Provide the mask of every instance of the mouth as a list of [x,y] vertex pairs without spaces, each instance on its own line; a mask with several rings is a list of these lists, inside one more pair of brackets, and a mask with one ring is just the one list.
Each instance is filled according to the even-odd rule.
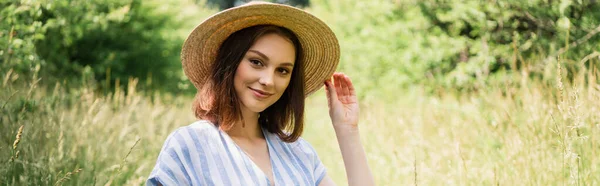
[[255,97],[263,99],[268,97],[274,94],[270,93],[256,89],[250,88],[252,87],[247,87],[253,92],[254,96],[257,96]]

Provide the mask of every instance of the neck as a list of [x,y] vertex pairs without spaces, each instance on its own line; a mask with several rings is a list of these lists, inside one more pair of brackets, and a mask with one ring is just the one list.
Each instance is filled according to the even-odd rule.
[[226,132],[229,136],[237,138],[241,138],[251,140],[255,139],[264,138],[263,134],[261,130],[261,127],[258,122],[259,113],[248,110],[244,106],[240,106],[242,117],[242,119],[237,122],[228,130]]

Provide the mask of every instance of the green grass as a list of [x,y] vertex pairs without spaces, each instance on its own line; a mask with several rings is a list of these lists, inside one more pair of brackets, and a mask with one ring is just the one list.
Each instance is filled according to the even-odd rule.
[[[471,95],[458,94],[451,91],[440,96],[426,96],[418,90],[397,93],[398,99],[385,104],[369,103],[362,103],[361,126],[362,137],[368,156],[370,165],[379,185],[406,185],[411,184],[428,185],[600,185],[600,119],[598,115],[600,107],[600,86],[595,83],[578,88],[568,85],[549,87],[523,78],[521,89],[516,85],[501,87],[489,87]],[[325,108],[322,98],[317,97],[310,100],[311,109],[308,114],[309,128],[305,137],[315,145],[333,178],[340,184],[344,184],[345,177],[340,155],[331,129],[327,122]],[[594,79],[598,76],[590,75],[584,78]]]
[[[468,94],[447,90],[436,96],[428,96],[419,86],[397,93],[397,99],[361,102],[360,124],[362,141],[367,153],[369,164],[379,185],[413,184],[428,185],[600,185],[600,115],[600,85],[595,72],[577,75],[572,84],[555,77],[556,83],[545,83],[515,76],[515,81],[490,87]],[[152,169],[164,139],[177,127],[187,125],[194,121],[190,107],[191,98],[166,95],[145,95],[135,92],[136,80],[130,78],[127,91],[116,89],[112,95],[102,96],[86,87],[68,90],[59,85],[49,88],[25,82],[24,78],[14,78],[15,74],[4,76],[0,97],[2,134],[0,146],[0,185],[107,185],[141,185]],[[316,148],[330,175],[340,185],[345,185],[345,175],[340,152],[328,117],[325,93],[321,90],[307,99],[307,127],[303,136]],[[20,126],[24,128],[19,144],[12,148]],[[566,75],[562,69],[561,77]]]

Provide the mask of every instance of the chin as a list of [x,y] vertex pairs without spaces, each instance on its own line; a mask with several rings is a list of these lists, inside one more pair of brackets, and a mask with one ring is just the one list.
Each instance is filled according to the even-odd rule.
[[249,110],[253,112],[259,113],[262,112],[267,108],[269,107],[262,107],[256,106],[254,107],[248,107]]
[[263,102],[259,102],[254,100],[250,100],[248,101],[243,101],[244,104],[248,110],[254,112],[258,113],[262,112],[268,108],[268,107],[272,105],[273,104],[267,104]]

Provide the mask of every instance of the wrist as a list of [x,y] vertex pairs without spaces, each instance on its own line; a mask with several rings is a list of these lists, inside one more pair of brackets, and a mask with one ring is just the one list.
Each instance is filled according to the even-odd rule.
[[342,124],[338,124],[334,123],[333,127],[336,134],[336,135],[340,136],[353,135],[357,135],[359,134],[359,130],[358,125]]

